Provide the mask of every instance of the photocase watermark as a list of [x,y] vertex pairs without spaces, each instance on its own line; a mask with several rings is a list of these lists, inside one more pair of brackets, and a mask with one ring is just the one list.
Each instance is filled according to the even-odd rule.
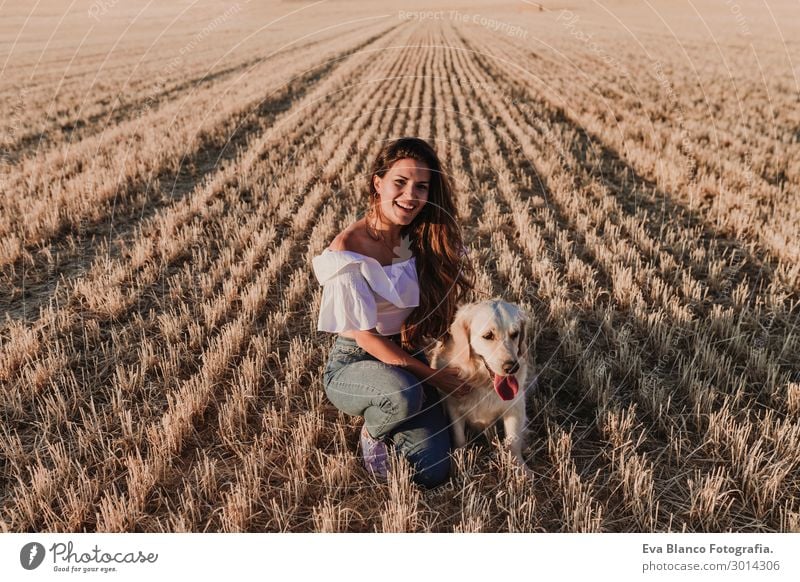
[[44,546],[37,542],[31,542],[24,545],[20,552],[20,563],[23,568],[27,570],[33,570],[39,567],[43,561],[46,554]]
[[[694,145],[686,128],[685,117],[681,104],[670,81],[664,71],[661,61],[656,61],[653,65],[655,75],[658,82],[666,94],[669,102],[677,111],[678,126],[680,130],[680,140],[679,151],[685,163],[689,183],[696,182],[697,164]],[[562,9],[556,19],[574,38],[586,44],[589,50],[628,81],[629,86],[633,87],[632,78],[628,71],[618,59],[603,49],[594,39],[594,33],[587,33],[578,26],[580,22],[580,15],[576,14],[570,10]],[[725,3],[733,4],[732,0]],[[740,13],[738,6],[736,11]]]
[[696,178],[697,166],[697,162],[694,153],[694,146],[686,129],[685,118],[683,109],[671,83],[664,72],[662,62],[656,61],[653,66],[656,78],[663,89],[666,93],[669,103],[676,108],[678,125],[680,132],[680,152],[683,156],[686,162],[689,182],[694,182]]
[[88,550],[77,550],[72,541],[66,543],[56,542],[48,549],[38,542],[31,542],[24,545],[20,551],[20,566],[27,570],[33,570],[41,566],[48,555],[52,558],[52,568],[54,572],[75,573],[105,573],[118,572],[118,565],[147,564],[155,563],[160,555],[156,553],[139,551],[105,551],[97,545]]
[[451,19],[465,23],[470,22],[483,26],[494,32],[501,32],[506,35],[511,37],[526,38],[528,34],[528,31],[519,26],[512,25],[508,23],[490,18],[484,16],[476,13],[475,14],[461,13],[457,11],[450,11]]
[[497,82],[478,81],[456,77],[452,77],[451,82],[459,86],[463,89],[471,89],[474,91],[490,91],[494,92],[497,88]]
[[747,20],[741,10],[739,4],[732,0],[725,0],[725,2],[733,16],[743,36],[750,37],[752,34],[749,28]]
[[12,159],[10,148],[15,145],[20,136],[22,123],[22,115],[24,111],[28,94],[28,90],[22,86],[19,90],[14,101],[11,105],[7,112],[9,123],[6,134],[0,142],[0,164],[11,163]]
[[601,47],[599,43],[594,40],[594,33],[588,33],[578,27],[580,20],[580,16],[567,9],[562,9],[559,13],[556,19],[569,33],[573,37],[586,44],[587,48],[607,65],[612,68],[632,85],[631,80],[631,76],[626,68],[621,61]]
[[[156,80],[150,87],[141,107],[140,117],[146,114],[156,103],[160,94],[165,90],[169,79],[179,72],[184,65],[185,56],[191,52],[216,29],[242,10],[242,5],[238,2],[228,8],[194,35],[188,43],[181,47],[176,55],[166,63],[164,67],[158,72]],[[243,3],[248,4],[250,0]]]
[[393,248],[394,256],[392,260],[392,264],[404,262],[411,258],[412,254],[411,245],[411,239],[407,234],[400,237],[400,245]]
[[99,22],[101,16],[109,12],[113,7],[119,3],[119,0],[95,0],[89,7],[87,11],[88,16],[98,22]]
[[748,188],[754,188],[756,183],[757,178],[756,174],[753,169],[752,162],[752,156],[749,151],[745,153],[743,162],[744,168],[743,173],[744,173]]
[[501,99],[501,103],[509,107],[514,107],[527,115],[532,115],[536,112],[533,106],[525,100],[517,98],[512,95],[506,95]]
[[552,125],[548,125],[542,135],[542,136],[545,141],[556,153],[563,168],[568,169],[572,166],[572,156],[568,155],[563,145],[563,143],[556,134]]
[[515,98],[511,95],[506,95],[500,100],[506,107],[517,109],[521,114],[527,118],[529,124],[537,128],[542,138],[549,147],[556,153],[560,163],[563,168],[569,168],[573,163],[573,157],[566,150],[562,141],[556,132],[552,124],[546,124],[543,128],[537,122],[541,117],[541,111],[525,100],[526,99]]
[[459,474],[457,478],[452,478],[447,481],[433,490],[430,495],[434,497],[446,496],[450,496],[457,491],[463,493],[466,487],[466,484],[474,481],[478,478],[480,473],[476,467],[464,467],[463,471]]
[[495,32],[500,32],[510,37],[527,38],[529,32],[522,27],[492,18],[490,18],[478,13],[466,13],[455,10],[421,11],[410,11],[400,10],[397,17],[402,20],[427,21],[448,20],[463,23],[470,23],[477,24]]
[[[181,48],[180,53],[180,57],[191,51],[212,32],[222,24],[226,22],[233,16],[242,10],[242,5],[238,2],[231,6],[201,29],[199,32],[194,35],[191,41]],[[248,0],[245,4],[250,3]]]
[[433,20],[446,20],[446,15],[449,11],[440,10],[438,11],[408,11],[400,10],[398,13],[398,18],[402,20],[414,20],[418,21]]

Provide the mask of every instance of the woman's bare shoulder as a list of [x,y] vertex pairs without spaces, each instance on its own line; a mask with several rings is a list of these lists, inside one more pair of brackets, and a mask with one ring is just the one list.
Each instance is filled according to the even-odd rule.
[[351,224],[335,237],[329,246],[330,250],[337,251],[351,251],[371,256],[369,245],[365,228],[362,219]]

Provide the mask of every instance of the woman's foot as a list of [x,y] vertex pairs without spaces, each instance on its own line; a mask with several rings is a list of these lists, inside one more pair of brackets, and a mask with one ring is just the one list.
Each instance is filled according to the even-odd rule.
[[387,445],[381,440],[373,438],[368,432],[365,424],[361,429],[360,441],[363,463],[366,469],[373,475],[379,479],[386,481],[388,474],[388,456]]

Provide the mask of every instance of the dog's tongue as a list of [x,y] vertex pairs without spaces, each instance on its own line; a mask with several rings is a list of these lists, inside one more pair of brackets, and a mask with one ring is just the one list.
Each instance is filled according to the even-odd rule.
[[493,382],[495,390],[502,400],[507,401],[513,399],[516,395],[518,391],[518,383],[514,375],[502,376],[495,374],[494,377]]

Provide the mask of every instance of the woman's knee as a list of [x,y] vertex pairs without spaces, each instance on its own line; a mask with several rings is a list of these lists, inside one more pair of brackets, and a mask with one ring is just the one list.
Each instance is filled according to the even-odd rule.
[[398,391],[388,396],[395,408],[394,413],[396,417],[406,419],[420,412],[423,406],[424,396],[423,387],[419,384],[410,384],[398,389]]
[[424,386],[414,375],[409,372],[393,366],[380,367],[379,372],[369,378],[370,382],[379,392],[380,403],[384,406],[388,405],[394,417],[401,419],[410,417],[421,411],[424,400]]
[[413,477],[414,482],[426,488],[433,488],[443,484],[449,479],[451,468],[450,454],[438,455],[427,454],[418,459],[414,459],[414,467],[415,471]]
[[365,406],[377,406],[396,419],[404,419],[417,413],[422,409],[424,398],[424,386],[413,374],[398,367],[374,361],[363,361],[348,365],[336,374],[328,373],[325,379],[325,390],[332,402],[345,411],[355,410],[360,406],[362,411]]
[[440,485],[448,480],[451,472],[450,442],[448,434],[436,431],[434,426],[397,432],[393,436],[394,444],[410,463],[414,470],[413,479],[417,484],[430,488]]

